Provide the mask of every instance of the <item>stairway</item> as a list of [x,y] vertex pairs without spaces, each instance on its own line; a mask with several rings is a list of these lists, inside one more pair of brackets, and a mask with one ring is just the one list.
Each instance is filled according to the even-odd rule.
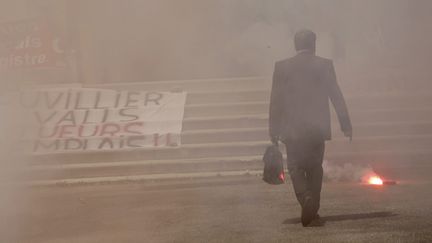
[[[182,146],[178,148],[145,149],[130,151],[93,152],[46,155],[33,158],[26,174],[27,179],[47,184],[67,180],[74,182],[98,180],[102,181],[120,178],[138,179],[155,178],[176,178],[182,175],[189,176],[201,176],[238,172],[244,173],[262,170],[261,158],[266,146],[269,146],[267,125],[269,96],[271,84],[269,78],[249,78],[154,82],[92,85],[88,88],[105,88],[123,90],[148,90],[167,91],[179,88],[188,92],[182,138]],[[341,135],[335,114],[333,114],[333,141],[327,143],[326,159],[338,163],[361,163],[373,165],[404,166],[410,164],[426,164],[432,161],[432,93],[424,90],[412,91],[408,94],[396,90],[386,91],[360,92],[343,87],[354,128],[354,139],[351,144]]]

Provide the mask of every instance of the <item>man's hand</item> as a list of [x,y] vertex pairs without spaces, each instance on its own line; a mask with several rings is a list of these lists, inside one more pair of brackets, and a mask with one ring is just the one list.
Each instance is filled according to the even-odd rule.
[[353,137],[352,132],[352,130],[347,130],[349,131],[343,131],[345,136],[346,137],[350,139],[350,143],[352,140],[352,135]]

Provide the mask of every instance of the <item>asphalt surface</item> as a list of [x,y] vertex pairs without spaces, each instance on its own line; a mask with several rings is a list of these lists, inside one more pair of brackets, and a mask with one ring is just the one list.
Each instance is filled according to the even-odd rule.
[[275,186],[266,185],[259,177],[253,176],[231,177],[118,184],[38,187],[15,189],[20,192],[3,200],[2,234],[3,242],[46,242],[50,243],[75,242],[432,242],[432,167],[388,170],[386,176],[398,180],[399,184],[395,186],[370,186],[351,182],[341,183],[329,182],[324,184],[320,215],[327,220],[325,227],[303,228],[299,222],[300,209],[296,201],[290,184]]

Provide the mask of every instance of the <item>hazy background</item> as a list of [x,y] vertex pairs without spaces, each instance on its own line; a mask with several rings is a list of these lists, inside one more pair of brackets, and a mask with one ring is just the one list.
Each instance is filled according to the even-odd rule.
[[[306,27],[316,31],[318,35],[318,54],[336,59],[340,69],[349,70],[366,70],[370,67],[374,68],[401,67],[424,70],[432,56],[429,45],[432,40],[430,28],[432,7],[432,2],[428,0],[323,0],[319,1],[305,0],[181,0],[19,0],[9,1],[1,0],[0,9],[0,23],[31,17],[44,17],[50,24],[52,30],[64,38],[68,47],[79,51],[80,80],[89,83],[112,82],[135,82],[153,80],[161,80],[257,76],[270,76],[274,61],[293,54],[292,36],[296,30]],[[38,82],[54,78],[59,82],[66,82],[71,80],[70,76],[36,74],[32,73],[30,79],[42,75]]]
[[[38,17],[47,20],[53,33],[64,38],[63,46],[67,52],[70,67],[66,69],[20,70],[1,70],[0,75],[0,95],[9,91],[16,91],[23,84],[62,83],[80,82],[86,84],[120,82],[139,82],[159,80],[171,80],[257,76],[270,77],[275,61],[294,54],[292,38],[296,30],[308,27],[318,33],[318,54],[334,59],[342,87],[346,88],[368,80],[372,85],[369,89],[375,89],[374,82],[383,80],[391,82],[401,80],[414,83],[420,80],[430,83],[432,72],[430,67],[432,55],[431,46],[432,1],[428,0],[190,0],[0,0],[0,23]],[[11,114],[9,119],[3,119],[0,128],[0,159],[3,167],[0,171],[0,178],[12,177],[23,160],[19,157],[20,151],[11,145],[12,130],[8,124],[14,124],[16,116]],[[21,190],[1,183],[0,190],[0,213],[9,215],[1,218],[0,228],[5,231],[13,232],[11,225],[17,224],[20,209],[26,202]],[[4,37],[0,35],[0,42],[4,41]]]

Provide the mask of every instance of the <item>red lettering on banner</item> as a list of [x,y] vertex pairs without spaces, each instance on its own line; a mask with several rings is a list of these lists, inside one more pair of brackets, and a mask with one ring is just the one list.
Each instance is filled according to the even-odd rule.
[[25,133],[25,138],[36,136],[33,148],[36,152],[45,152],[43,153],[66,151],[119,149],[153,147],[178,146],[180,141],[181,124],[185,98],[185,94],[169,94],[154,92],[123,92],[89,89],[55,89],[49,90],[37,90],[26,97],[21,97],[20,101],[29,107],[32,125],[36,125],[35,129]]
[[116,123],[100,124],[86,125],[84,124],[76,126],[77,125],[60,125],[49,127],[51,126],[41,126],[38,130],[38,137],[43,138],[54,138],[77,137],[81,138],[102,137],[106,136],[113,137],[119,136],[121,134],[120,136],[143,135],[142,129],[145,123],[142,122],[133,122],[135,123],[115,124]]
[[117,133],[119,133],[121,130],[120,126],[117,124],[104,124],[102,127],[100,134],[100,136],[105,136],[107,133],[110,136],[115,137]]
[[97,132],[98,134],[99,129],[99,125],[94,126],[94,132],[90,135],[86,135],[88,136],[83,135],[84,131],[84,128],[86,128],[82,125],[80,125],[78,131],[78,137],[91,137],[96,136]]

